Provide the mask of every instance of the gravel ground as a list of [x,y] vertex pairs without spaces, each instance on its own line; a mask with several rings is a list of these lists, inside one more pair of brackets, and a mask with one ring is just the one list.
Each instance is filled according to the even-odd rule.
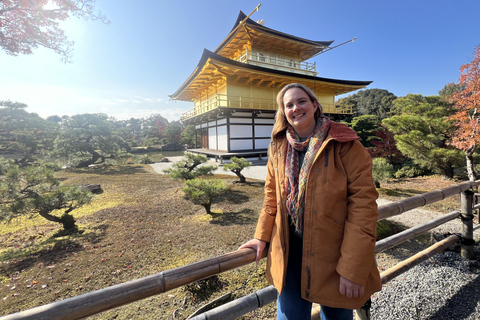
[[371,318],[380,320],[405,319],[451,320],[464,319],[480,319],[480,260],[480,251],[477,245],[474,250],[474,260],[465,260],[457,253],[449,251],[442,254],[438,254],[387,283],[377,295],[372,298]]
[[[266,161],[254,161],[248,160],[252,162],[252,166],[242,170],[242,174],[247,178],[262,180],[266,180]],[[176,157],[168,157],[169,162],[155,163],[151,165],[157,173],[163,174],[163,170],[169,168],[173,163],[182,159],[181,155]],[[213,172],[216,174],[221,174],[236,175],[230,171],[223,171],[223,165],[210,159],[207,163],[210,165],[217,165],[218,167],[216,171]]]
[[[371,319],[388,320],[418,319],[439,320],[480,319],[480,248],[475,246],[473,260],[464,260],[459,253],[448,251],[442,254],[438,254],[408,271],[395,278],[382,287],[382,291],[372,297]],[[419,209],[415,209],[389,219],[411,227],[424,223],[443,214],[441,213]],[[265,163],[253,165],[241,172],[247,177],[264,180],[266,176]],[[449,232],[453,233],[461,231],[462,226],[460,221],[457,219],[434,229],[433,232],[444,233]],[[152,164],[153,168],[160,173],[171,165],[174,161],[178,161],[181,157],[168,159],[173,162]],[[234,173],[224,171],[220,165],[215,173],[228,174]],[[379,199],[377,204],[384,205],[390,201]],[[478,238],[480,231],[476,231],[475,238]]]

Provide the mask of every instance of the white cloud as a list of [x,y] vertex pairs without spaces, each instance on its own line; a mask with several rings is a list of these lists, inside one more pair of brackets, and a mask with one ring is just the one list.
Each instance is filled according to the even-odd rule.
[[129,96],[122,93],[104,91],[92,88],[77,88],[49,85],[32,85],[25,83],[18,83],[4,82],[0,84],[0,100],[10,100],[25,103],[28,105],[27,111],[37,113],[44,118],[52,115],[56,115],[60,116],[87,113],[103,113],[121,120],[147,117],[153,114],[160,114],[169,121],[180,120],[181,115],[193,107],[190,103],[170,101],[163,98],[145,98],[137,95],[133,96]]

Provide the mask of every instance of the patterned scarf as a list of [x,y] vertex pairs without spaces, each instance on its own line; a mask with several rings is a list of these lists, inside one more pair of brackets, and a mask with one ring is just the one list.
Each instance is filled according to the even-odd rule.
[[[302,142],[292,127],[288,125],[286,134],[288,143],[285,167],[285,176],[287,199],[286,203],[288,215],[291,217],[292,222],[295,226],[295,229],[298,234],[303,234],[303,227],[304,205],[307,180],[310,171],[316,154],[327,136],[330,126],[330,120],[325,117],[320,117],[317,121],[314,131],[306,140]],[[299,169],[299,151],[306,151],[302,167]]]

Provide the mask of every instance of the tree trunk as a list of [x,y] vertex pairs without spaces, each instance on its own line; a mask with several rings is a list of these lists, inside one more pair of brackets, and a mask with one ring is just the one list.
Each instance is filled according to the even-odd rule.
[[446,167],[443,170],[444,179],[446,180],[453,179],[454,177],[454,170],[453,166],[450,165]]
[[40,211],[39,214],[41,216],[49,221],[55,222],[57,223],[61,223],[61,219],[59,217],[52,215],[48,212]]
[[476,181],[476,174],[474,168],[473,155],[473,151],[470,151],[466,152],[466,165],[468,177],[470,181]]
[[67,213],[65,213],[61,216],[60,221],[63,225],[64,230],[72,230],[77,229],[77,227],[75,223],[76,221],[73,216]]
[[76,229],[77,227],[75,223],[76,222],[73,216],[67,213],[65,213],[60,217],[59,217],[52,215],[48,212],[44,212],[40,211],[39,214],[41,216],[49,221],[60,223],[63,225],[64,230],[69,230]]
[[88,160],[80,162],[76,167],[77,168],[85,168],[89,166],[90,165],[95,164],[97,160],[101,158],[102,160],[102,161],[98,163],[103,163],[105,159],[104,157],[103,157],[98,153],[94,151],[92,153],[92,158]]
[[211,214],[211,203],[205,203],[207,204],[203,204],[203,205],[205,209],[207,214]]
[[237,176],[240,180],[239,182],[241,183],[245,183],[246,181],[246,179],[244,175],[243,176],[240,172],[236,173],[238,172],[235,172]]

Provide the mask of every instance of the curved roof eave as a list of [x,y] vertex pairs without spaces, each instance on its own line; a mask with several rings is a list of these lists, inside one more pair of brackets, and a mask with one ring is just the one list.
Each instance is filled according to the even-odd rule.
[[[244,23],[254,27],[263,30],[264,32],[272,34],[292,40],[303,42],[312,45],[324,46],[328,47],[334,42],[333,40],[329,41],[318,41],[310,40],[298,37],[281,32],[264,26],[259,24],[252,20],[253,19],[248,18]],[[234,36],[235,32],[234,32],[239,25],[247,16],[241,11],[240,11],[236,21],[233,27],[230,32],[227,36],[222,42],[213,52],[217,53],[227,44],[230,39]]]
[[175,99],[175,95],[176,96],[182,92],[185,88],[199,73],[202,69],[209,57],[212,52],[206,49],[205,48],[199,61],[195,69],[191,75],[189,77],[174,94],[168,96],[172,99]]
[[194,71],[190,76],[175,93],[169,96],[172,99],[179,95],[200,72],[207,61],[210,58],[229,65],[241,68],[244,68],[257,71],[286,76],[292,77],[292,76],[309,80],[321,81],[326,82],[338,84],[350,85],[355,86],[366,86],[372,83],[374,81],[369,81],[347,80],[326,78],[295,73],[267,68],[259,66],[251,65],[229,59],[219,55],[206,49],[204,49],[202,56],[197,66]]

